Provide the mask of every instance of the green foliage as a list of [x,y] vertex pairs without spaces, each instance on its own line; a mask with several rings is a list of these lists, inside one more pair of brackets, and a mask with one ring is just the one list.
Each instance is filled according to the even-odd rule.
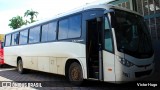
[[35,15],[36,16],[36,18],[39,13],[36,11],[31,10],[27,10],[24,14],[24,17],[26,17],[30,16],[30,23],[32,23],[36,21],[37,20],[34,20]]
[[18,16],[14,17],[8,21],[10,21],[10,24],[7,25],[14,29],[20,28],[22,26],[26,24],[26,23],[21,16]]
[[24,17],[26,17],[30,16],[30,21],[27,20],[23,20],[23,17],[19,16],[14,17],[8,21],[10,21],[11,22],[7,25],[14,29],[20,28],[21,26],[32,23],[37,21],[38,20],[34,20],[35,15],[36,16],[36,18],[39,13],[36,11],[31,10],[27,10],[24,14]]

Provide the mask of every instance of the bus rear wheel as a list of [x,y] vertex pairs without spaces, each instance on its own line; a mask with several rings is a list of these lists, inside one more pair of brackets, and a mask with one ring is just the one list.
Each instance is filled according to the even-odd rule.
[[71,83],[75,85],[81,85],[83,81],[83,76],[82,69],[79,63],[75,62],[73,62],[70,66],[68,72],[68,78]]
[[17,65],[17,69],[20,74],[23,74],[24,72],[23,63],[21,59],[19,61],[18,59]]

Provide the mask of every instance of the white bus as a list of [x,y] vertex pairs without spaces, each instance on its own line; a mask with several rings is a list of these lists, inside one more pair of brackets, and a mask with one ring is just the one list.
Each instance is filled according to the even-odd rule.
[[152,46],[151,38],[147,27],[142,16],[135,12],[124,9],[114,6],[103,4],[98,5],[92,5],[81,8],[65,13],[56,16],[48,20],[43,21],[39,21],[13,31],[13,32],[6,34],[5,38],[4,57],[5,63],[17,67],[19,73],[24,73],[25,69],[29,69],[52,73],[64,75],[71,81],[82,81],[85,79],[97,80],[102,81],[115,83],[119,83],[121,81],[131,81],[138,80],[151,75],[154,71],[154,52]]

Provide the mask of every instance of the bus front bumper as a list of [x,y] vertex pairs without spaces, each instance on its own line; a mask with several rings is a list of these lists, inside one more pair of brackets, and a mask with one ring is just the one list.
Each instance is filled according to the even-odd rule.
[[117,72],[116,73],[116,83],[124,83],[122,82],[126,83],[124,82],[135,81],[146,81],[143,79],[151,76],[152,76],[153,72],[154,74],[155,68],[155,63],[152,63],[150,66],[146,67],[142,67],[134,66],[126,68],[125,66],[121,65],[121,67],[122,69]]

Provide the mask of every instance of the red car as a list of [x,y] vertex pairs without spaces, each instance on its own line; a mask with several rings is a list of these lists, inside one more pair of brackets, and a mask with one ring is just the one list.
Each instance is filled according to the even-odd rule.
[[0,42],[0,66],[1,68],[4,64],[4,57],[3,46],[3,42]]

